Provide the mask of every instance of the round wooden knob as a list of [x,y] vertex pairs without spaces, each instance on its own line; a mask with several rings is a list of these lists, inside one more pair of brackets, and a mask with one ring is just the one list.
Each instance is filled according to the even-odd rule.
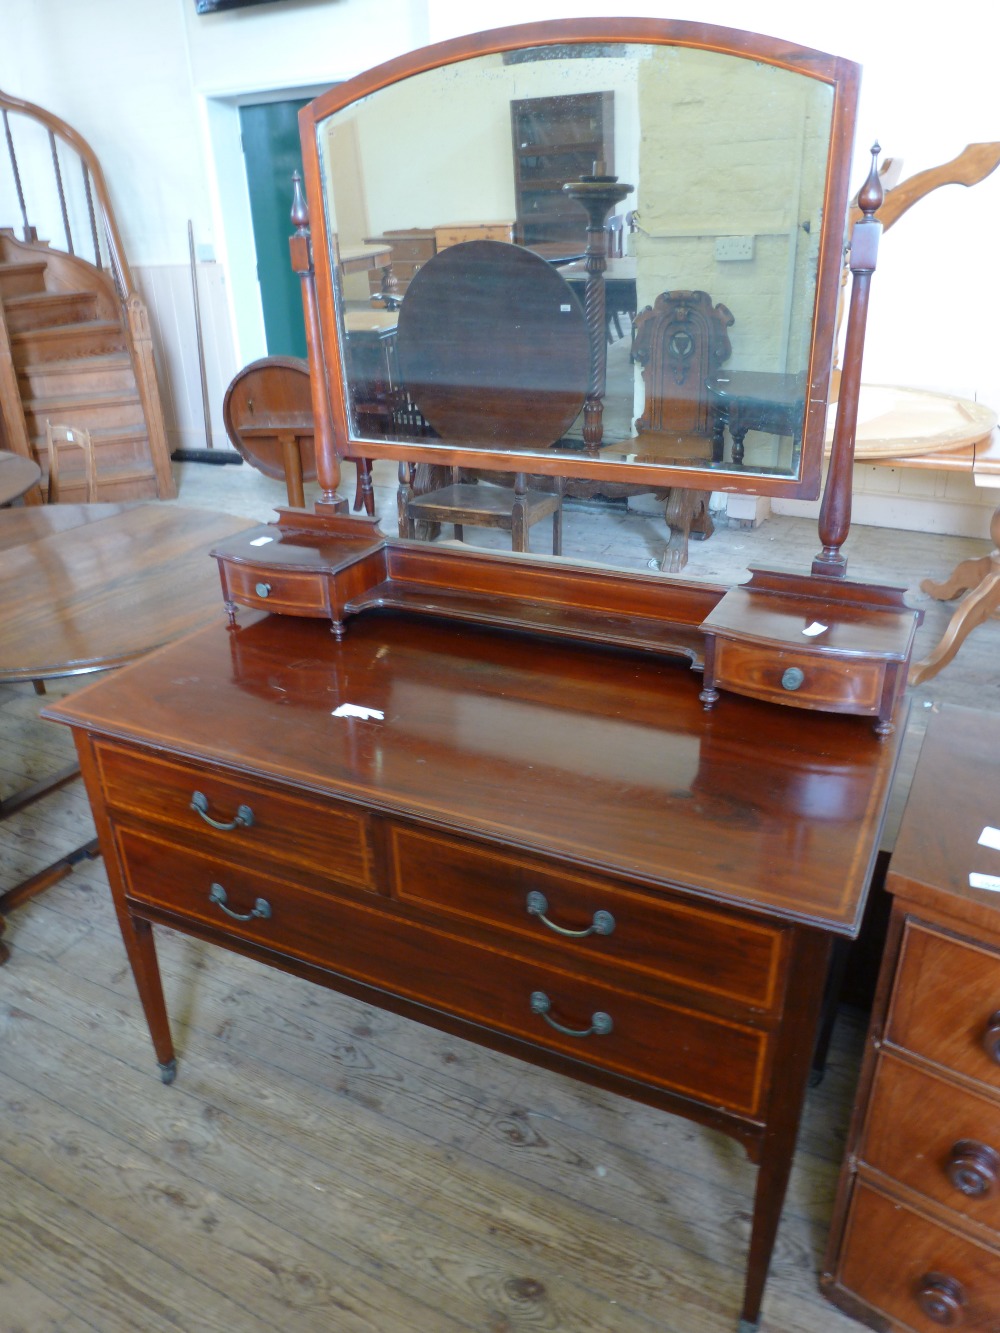
[[996,1010],[988,1019],[982,1039],[983,1048],[988,1056],[996,1063],[1000,1065],[1000,1010]]
[[921,1277],[917,1294],[917,1301],[924,1314],[935,1323],[945,1327],[957,1327],[961,1323],[966,1302],[964,1290],[955,1279],[938,1273],[928,1273]]
[[951,1184],[965,1196],[976,1199],[992,1197],[995,1193],[1000,1175],[1000,1154],[986,1144],[970,1140],[963,1140],[955,1143],[951,1150],[945,1169]]

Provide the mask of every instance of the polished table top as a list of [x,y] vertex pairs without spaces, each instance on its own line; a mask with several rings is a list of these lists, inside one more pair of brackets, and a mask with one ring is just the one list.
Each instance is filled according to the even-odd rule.
[[41,469],[34,461],[17,454],[0,450],[0,506],[4,506],[19,498],[40,481]]
[[206,510],[151,503],[35,506],[0,510],[0,547],[5,575],[0,585],[0,681],[36,680],[100,670],[127,662],[223,614],[218,568],[208,553],[223,538],[254,525],[251,520]]
[[[545,640],[403,615],[359,615],[338,644],[325,621],[241,611],[236,629],[215,624],[54,707],[45,716],[287,781],[380,809],[472,833],[665,889],[678,886],[719,902],[848,934],[857,930],[902,729],[880,742],[867,719],[807,712],[728,695],[708,714],[699,701],[700,676],[675,660]],[[376,711],[374,719],[337,716],[333,710],[345,703]]]

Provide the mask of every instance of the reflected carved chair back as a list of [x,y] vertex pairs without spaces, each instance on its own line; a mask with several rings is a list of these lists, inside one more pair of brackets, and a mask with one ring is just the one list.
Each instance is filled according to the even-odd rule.
[[668,291],[658,296],[653,306],[645,308],[636,318],[633,357],[641,365],[645,392],[645,408],[636,423],[639,453],[660,459],[707,460],[713,457],[714,416],[708,389],[709,382],[730,357],[732,349],[727,330],[736,322],[726,306],[714,303],[704,291]]
[[[645,394],[644,410],[635,423],[638,436],[635,449],[640,460],[662,462],[702,462],[721,459],[721,441],[708,389],[709,383],[732,354],[728,331],[735,321],[731,312],[704,292],[679,290],[660,293],[655,302],[637,315],[634,326],[633,359],[641,365]],[[710,491],[673,487],[666,497],[665,517],[672,534],[659,567],[665,572],[678,573],[687,563],[689,537],[707,538],[714,531],[709,512]]]

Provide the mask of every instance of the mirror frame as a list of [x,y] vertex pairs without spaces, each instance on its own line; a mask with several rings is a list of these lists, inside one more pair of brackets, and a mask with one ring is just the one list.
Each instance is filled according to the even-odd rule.
[[[707,24],[676,20],[590,18],[547,21],[496,29],[454,39],[409,52],[330,89],[299,111],[299,122],[315,284],[315,307],[310,311],[310,278],[297,263],[303,282],[315,411],[318,479],[326,495],[331,495],[339,482],[339,458],[357,456],[474,467],[486,471],[515,472],[633,483],[656,489],[673,487],[813,500],[819,496],[848,211],[849,181],[861,69],[856,63],[775,38]],[[588,44],[649,44],[700,49],[740,57],[795,72],[831,86],[833,101],[808,368],[808,395],[798,476],[781,477],[688,466],[684,468],[511,450],[463,449],[435,441],[376,440],[352,433],[345,388],[345,357],[341,342],[338,284],[333,273],[318,142],[318,127],[328,116],[398,81],[467,59],[543,45]],[[300,229],[292,245],[305,234],[305,219],[292,214]]]

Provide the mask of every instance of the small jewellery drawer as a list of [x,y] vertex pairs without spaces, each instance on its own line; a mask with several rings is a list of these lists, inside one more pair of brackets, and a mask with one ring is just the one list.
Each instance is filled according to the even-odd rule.
[[313,803],[234,775],[173,762],[100,743],[95,751],[109,808],[177,828],[223,855],[265,860],[374,891],[367,818],[351,808],[327,801]]
[[942,1328],[961,1328],[964,1333],[995,1333],[1000,1302],[1000,1256],[990,1248],[965,1239],[859,1182],[855,1189],[839,1280],[852,1294],[914,1333],[937,1333]]
[[391,828],[395,896],[401,901],[430,907],[466,919],[515,930],[529,938],[564,950],[567,967],[584,960],[610,963],[770,1013],[780,995],[785,936],[780,929],[726,914],[629,891],[592,876],[555,871],[540,863],[433,833],[397,825]]
[[770,1056],[767,1033],[621,990],[404,920],[387,900],[319,893],[202,853],[186,851],[148,834],[119,828],[115,836],[130,904],[163,909],[271,950],[315,962],[360,981],[605,1070],[643,1080],[751,1118],[760,1115]]
[[907,924],[886,1033],[888,1041],[1000,1090],[1000,954],[977,944],[962,942],[909,920]]
[[852,662],[847,670],[843,660],[824,658],[807,652],[777,651],[773,648],[731,641],[717,635],[714,647],[714,682],[716,686],[764,700],[810,708],[857,713],[877,713],[881,707],[886,666],[881,662]]
[[951,1209],[1000,1232],[1000,1102],[964,1090],[883,1052],[870,1098],[860,1156],[867,1165]]
[[307,616],[325,617],[330,615],[329,596],[329,581],[324,574],[299,571],[276,572],[274,568],[256,567],[226,560],[224,564],[225,577],[229,598],[242,604],[261,609]]

